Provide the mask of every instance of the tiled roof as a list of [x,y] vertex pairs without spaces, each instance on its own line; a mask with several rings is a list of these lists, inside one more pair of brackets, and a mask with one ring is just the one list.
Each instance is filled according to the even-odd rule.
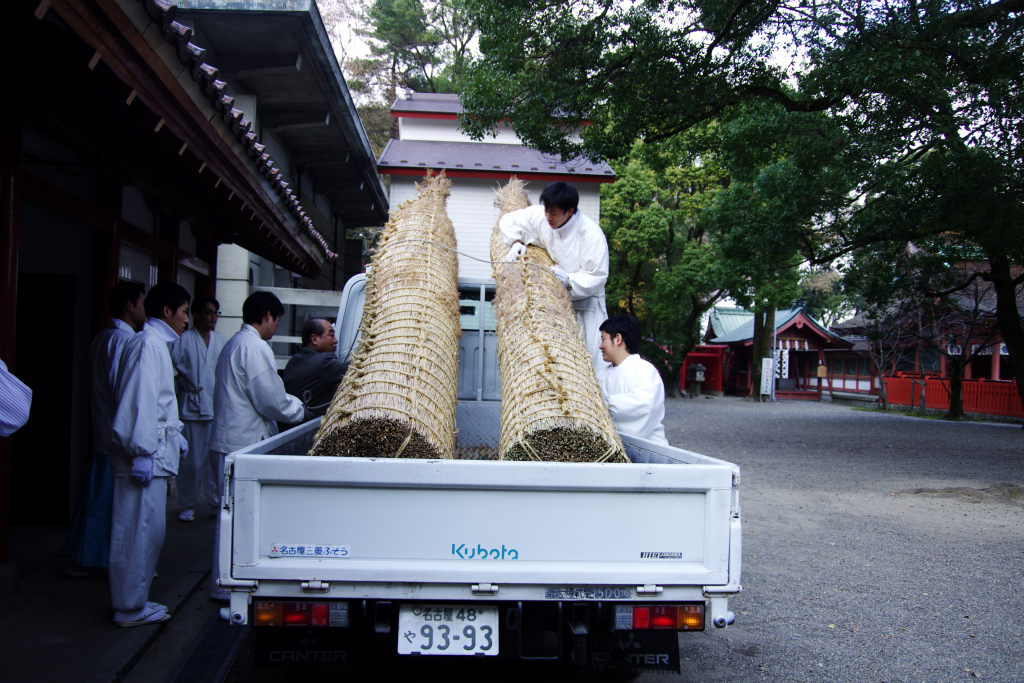
[[306,214],[296,194],[282,176],[274,161],[265,150],[265,146],[257,142],[257,135],[250,131],[251,122],[245,119],[242,111],[234,107],[234,98],[226,93],[227,83],[218,78],[219,73],[216,67],[205,62],[205,49],[191,43],[192,29],[174,20],[179,7],[166,0],[139,0],[151,19],[160,23],[162,38],[176,48],[178,60],[189,69],[190,78],[196,82],[225,123],[229,126],[237,141],[243,146],[259,172],[281,197],[283,203],[307,233],[322,249],[327,259],[336,258],[326,241],[313,226],[313,222]]
[[729,333],[744,323],[752,319],[753,313],[742,308],[722,306],[714,306],[710,312],[709,325],[714,336],[719,337]]
[[462,107],[458,94],[420,93],[411,93],[407,98],[397,98],[391,107],[392,115],[400,115],[404,113],[425,113],[448,114],[458,114],[462,112]]
[[[782,329],[801,313],[819,333],[823,336],[847,345],[851,343],[827,329],[820,323],[807,314],[802,307],[791,309],[780,309],[776,311],[775,320],[776,331]],[[754,320],[751,313],[748,320],[736,327],[728,333],[710,340],[715,344],[725,344],[749,341],[753,339]]]
[[581,158],[567,162],[520,145],[470,142],[452,142],[391,139],[382,154],[378,162],[379,171],[383,174],[393,173],[396,169],[415,169],[425,172],[427,168],[448,170],[450,174],[516,176],[527,180],[532,175],[574,176],[590,182],[612,182],[616,175],[606,162],[597,163]]

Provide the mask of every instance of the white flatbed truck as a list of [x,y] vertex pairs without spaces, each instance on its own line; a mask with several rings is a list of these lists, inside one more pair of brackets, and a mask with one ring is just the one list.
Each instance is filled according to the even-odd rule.
[[[220,585],[232,591],[228,614],[233,624],[251,624],[256,632],[256,664],[367,669],[389,661],[405,661],[424,669],[457,661],[482,668],[557,662],[584,672],[634,673],[641,670],[678,671],[678,631],[703,631],[707,622],[722,629],[733,621],[727,599],[740,590],[741,526],[737,465],[636,438],[622,437],[632,464],[509,462],[479,459],[496,456],[499,430],[500,398],[493,328],[486,329],[491,283],[461,283],[463,318],[456,448],[457,460],[307,457],[319,421],[304,424],[227,456],[221,510]],[[362,293],[346,288],[338,318],[341,354],[351,351],[353,311]]]

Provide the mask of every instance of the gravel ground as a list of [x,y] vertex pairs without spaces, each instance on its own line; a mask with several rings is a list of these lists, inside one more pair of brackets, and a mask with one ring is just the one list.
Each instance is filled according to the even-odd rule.
[[726,630],[681,635],[682,676],[644,675],[642,681],[751,681],[920,682],[985,680],[1018,683],[1024,680],[1024,436],[1019,424],[955,423],[816,402],[753,403],[734,398],[668,399],[665,426],[672,445],[740,464],[743,525],[743,592],[730,602],[738,621]]
[[[828,403],[789,401],[762,405],[733,398],[667,400],[665,425],[669,441],[676,446],[739,464],[742,468],[743,592],[729,603],[738,620],[728,629],[680,635],[682,675],[644,674],[638,680],[646,683],[782,682],[879,683],[970,681],[1024,682],[1024,432],[1019,425],[971,422],[959,423],[857,409]],[[339,680],[284,672],[255,678],[244,656],[228,681]],[[448,681],[416,675],[407,680]]]

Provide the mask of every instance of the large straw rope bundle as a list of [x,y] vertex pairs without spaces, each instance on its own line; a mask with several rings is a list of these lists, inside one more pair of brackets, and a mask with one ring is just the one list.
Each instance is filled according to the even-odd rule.
[[387,223],[367,281],[360,344],[316,436],[310,455],[424,458],[453,458],[454,448],[460,326],[454,229],[444,206],[452,183],[443,175],[426,177],[417,197],[402,204]]
[[[497,285],[494,303],[497,321],[499,367],[502,379],[502,408],[499,459],[590,462],[629,462],[604,402],[594,369],[576,320],[568,293],[551,272],[552,261],[544,249],[528,245],[526,254],[516,263],[494,263],[494,273]],[[522,181],[514,178],[497,195],[495,202],[502,215],[529,205]],[[508,249],[496,224],[491,236],[490,251],[492,261],[504,262]]]

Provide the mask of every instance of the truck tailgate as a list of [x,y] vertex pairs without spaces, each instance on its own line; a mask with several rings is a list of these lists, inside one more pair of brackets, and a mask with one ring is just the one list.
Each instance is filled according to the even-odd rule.
[[734,467],[725,462],[602,464],[346,458],[334,458],[243,452],[229,456],[233,486],[230,505],[233,580],[301,579],[351,583],[477,583],[546,585],[662,585],[723,586],[729,583],[730,532],[734,509]]

